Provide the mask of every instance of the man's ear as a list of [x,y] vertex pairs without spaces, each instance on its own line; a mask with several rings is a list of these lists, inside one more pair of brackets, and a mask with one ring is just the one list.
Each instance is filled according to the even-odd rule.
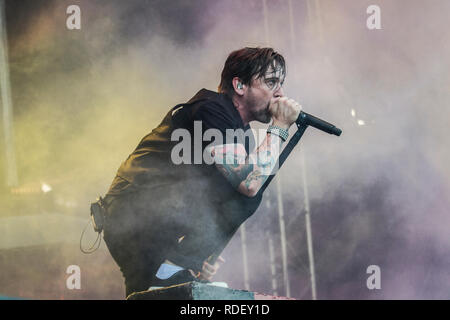
[[246,85],[244,85],[241,79],[237,77],[234,77],[232,80],[233,89],[237,95],[241,96],[243,95],[246,88]]

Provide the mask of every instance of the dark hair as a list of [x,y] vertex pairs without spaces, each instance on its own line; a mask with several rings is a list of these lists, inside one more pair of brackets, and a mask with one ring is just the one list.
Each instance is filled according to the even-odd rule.
[[235,77],[241,78],[243,84],[249,85],[252,79],[256,74],[256,78],[263,77],[270,66],[280,68],[284,77],[286,73],[286,69],[284,57],[271,48],[254,48],[246,47],[230,53],[225,63],[221,76],[221,81],[218,88],[219,92],[228,94],[231,98],[234,92],[232,83],[232,79]]

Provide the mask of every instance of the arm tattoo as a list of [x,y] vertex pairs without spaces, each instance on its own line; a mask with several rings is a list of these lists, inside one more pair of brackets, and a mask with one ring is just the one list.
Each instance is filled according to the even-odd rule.
[[256,170],[250,174],[244,182],[245,182],[245,186],[247,189],[247,191],[250,187],[250,184],[255,181],[256,182],[257,182],[259,178],[260,180],[264,179],[265,180],[263,175],[261,175],[261,172],[257,170]]
[[238,188],[239,184],[244,180],[246,179],[249,174],[253,171],[253,164],[243,165],[238,166],[223,164],[225,165],[218,165],[218,168],[232,185],[234,188]]
[[275,168],[280,152],[282,141],[280,137],[268,133],[262,144],[254,151],[247,156],[243,145],[228,145],[216,146],[211,152],[215,160],[216,165],[221,172],[232,185],[236,189],[245,194],[255,194],[261,187]]

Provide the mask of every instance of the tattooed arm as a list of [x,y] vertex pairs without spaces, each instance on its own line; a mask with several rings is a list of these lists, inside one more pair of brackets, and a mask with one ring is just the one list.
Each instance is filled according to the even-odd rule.
[[217,146],[211,148],[211,154],[215,161],[217,167],[232,185],[236,189],[241,193],[249,197],[254,197],[258,192],[276,166],[281,149],[282,140],[278,135],[267,133],[266,137],[260,146],[254,151],[247,156],[244,146],[241,144],[228,144]]
[[[282,139],[276,134],[268,133],[260,146],[254,151],[247,156],[243,144],[228,144],[212,147],[211,153],[217,167],[237,191],[249,197],[254,197],[259,191],[274,169],[278,162],[278,158],[281,151]],[[301,110],[301,105],[292,99],[284,97],[275,100],[270,104],[269,109],[272,116],[273,124],[281,128],[288,130],[291,124],[295,122]]]

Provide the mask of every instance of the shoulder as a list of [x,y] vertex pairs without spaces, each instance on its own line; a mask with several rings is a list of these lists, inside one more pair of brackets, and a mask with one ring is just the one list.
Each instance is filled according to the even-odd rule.
[[210,122],[220,122],[232,128],[242,128],[243,124],[239,113],[228,96],[215,92],[209,91],[205,97],[197,102],[196,105],[195,111],[193,115],[195,120],[205,121]]

